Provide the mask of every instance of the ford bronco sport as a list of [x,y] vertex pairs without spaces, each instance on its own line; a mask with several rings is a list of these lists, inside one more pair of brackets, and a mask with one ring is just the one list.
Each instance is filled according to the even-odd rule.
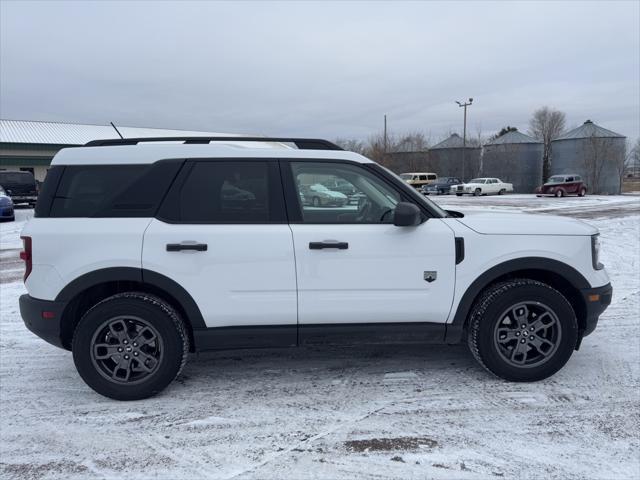
[[[161,391],[180,373],[190,352],[203,350],[291,346],[324,343],[467,343],[476,359],[491,373],[511,381],[537,381],[556,373],[596,326],[599,316],[611,301],[612,289],[599,259],[598,230],[580,221],[561,217],[494,213],[467,215],[443,210],[389,171],[368,159],[320,139],[196,138],[103,140],[60,151],[54,158],[36,206],[35,216],[23,229],[26,294],[20,298],[20,312],[28,329],[53,344],[71,351],[79,374],[92,389],[106,396],[120,400],[141,399]],[[357,204],[313,204],[301,200],[301,185],[324,184],[350,183],[360,192]]]

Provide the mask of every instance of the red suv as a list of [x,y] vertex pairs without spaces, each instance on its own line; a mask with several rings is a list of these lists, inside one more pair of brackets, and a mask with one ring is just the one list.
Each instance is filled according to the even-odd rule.
[[585,196],[587,188],[579,175],[569,174],[564,175],[555,175],[549,178],[547,182],[540,187],[536,188],[535,192],[538,197],[545,196],[550,196],[561,197],[569,195]]

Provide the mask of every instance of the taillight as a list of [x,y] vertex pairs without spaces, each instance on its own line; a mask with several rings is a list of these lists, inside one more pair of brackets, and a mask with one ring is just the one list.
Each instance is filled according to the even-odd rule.
[[26,281],[28,277],[32,270],[32,241],[31,237],[25,236],[21,236],[23,243],[23,251],[20,252],[20,257],[25,263],[25,268],[24,281]]

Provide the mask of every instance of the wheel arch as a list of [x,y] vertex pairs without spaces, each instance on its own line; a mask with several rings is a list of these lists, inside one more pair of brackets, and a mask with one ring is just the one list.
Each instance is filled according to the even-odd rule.
[[129,291],[143,292],[155,295],[165,300],[175,308],[184,320],[189,334],[191,349],[195,349],[193,330],[207,328],[199,308],[189,293],[178,283],[166,276],[150,270],[128,267],[112,267],[98,270],[84,274],[71,282],[57,295],[55,301],[67,303],[62,315],[60,328],[62,345],[70,351],[74,329],[81,318],[87,310],[100,301],[114,294]]
[[586,329],[586,306],[581,290],[590,288],[590,284],[583,275],[571,266],[559,261],[542,257],[524,257],[507,261],[490,268],[479,276],[467,289],[459,302],[452,322],[447,325],[445,339],[446,343],[457,343],[462,339],[468,325],[469,315],[474,304],[485,289],[495,283],[513,278],[527,278],[540,281],[549,285],[561,292],[571,304],[576,314],[580,330]]

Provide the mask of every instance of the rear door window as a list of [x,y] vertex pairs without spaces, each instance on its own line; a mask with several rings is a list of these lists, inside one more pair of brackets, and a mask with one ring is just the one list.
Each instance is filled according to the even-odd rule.
[[160,212],[160,219],[178,223],[187,223],[224,224],[228,223],[249,224],[284,223],[286,218],[282,188],[280,183],[278,166],[275,162],[259,161],[231,161],[204,160],[188,162],[184,180],[175,186],[165,200]]

